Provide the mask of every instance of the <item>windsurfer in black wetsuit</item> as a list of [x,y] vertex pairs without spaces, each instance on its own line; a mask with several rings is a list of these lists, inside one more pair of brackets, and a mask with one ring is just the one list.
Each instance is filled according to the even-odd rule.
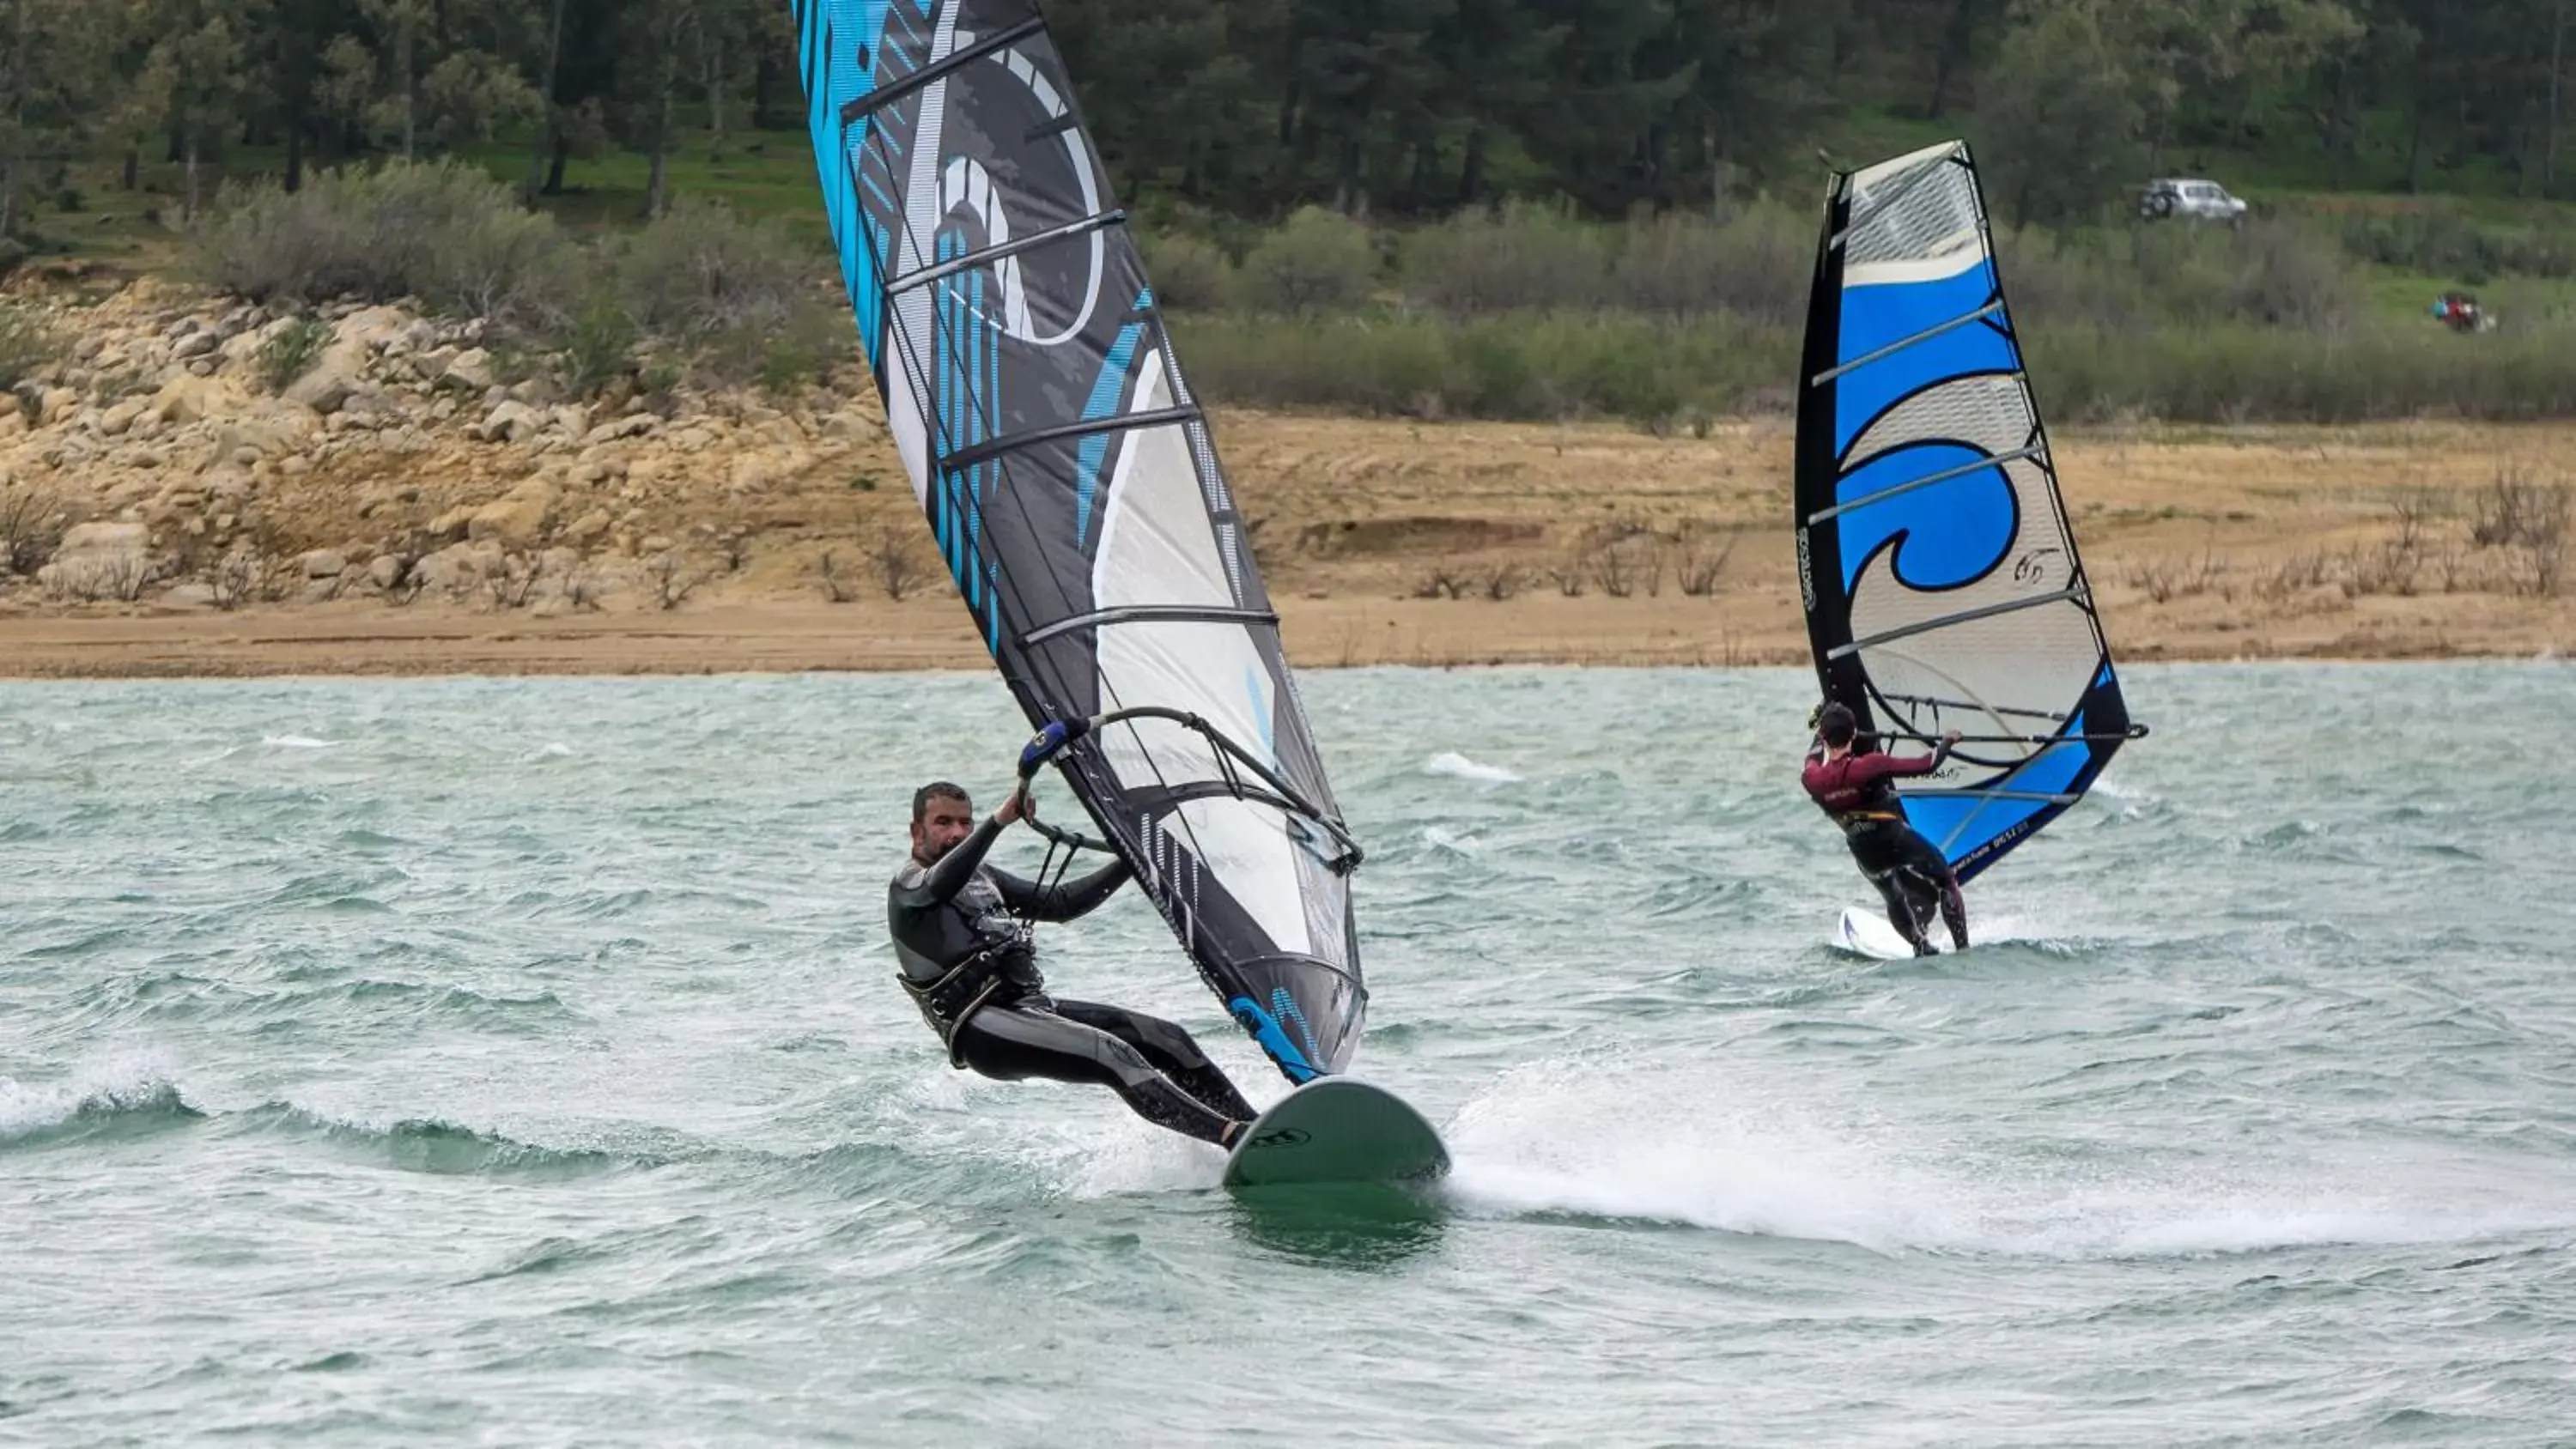
[[1027,807],[1024,784],[998,812],[977,825],[965,790],[944,782],[923,786],[914,796],[910,858],[889,887],[889,926],[905,987],[947,1046],[952,1064],[1001,1080],[1042,1079],[1109,1085],[1140,1115],[1157,1125],[1228,1148],[1256,1112],[1183,1027],[1124,1008],[1050,997],[1044,987],[1027,921],[1070,921],[1102,905],[1130,876],[1123,861],[1076,880],[1041,886],[983,864],[1003,828],[1024,817]]
[[1967,946],[1966,912],[1957,878],[1941,852],[1906,822],[1893,782],[1898,778],[1930,774],[1944,762],[1961,736],[1955,731],[1946,733],[1931,756],[1903,762],[1877,750],[1874,741],[1858,740],[1857,719],[1850,707],[1836,701],[1822,706],[1810,721],[1818,732],[1803,771],[1803,785],[1822,810],[1844,829],[1855,860],[1884,898],[1890,921],[1920,957],[1934,954],[1915,901],[1934,897],[1956,949]]

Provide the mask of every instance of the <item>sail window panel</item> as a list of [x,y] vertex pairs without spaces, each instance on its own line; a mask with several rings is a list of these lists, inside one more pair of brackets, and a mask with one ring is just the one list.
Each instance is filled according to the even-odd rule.
[[[1929,737],[1954,728],[1966,734],[2023,735],[2048,732],[2032,728],[2030,713],[2071,714],[2079,708],[2099,668],[2100,645],[2091,615],[2077,602],[2065,600],[2030,609],[1958,623],[1860,651],[1873,690],[1872,713],[1877,722]],[[1981,743],[1973,753],[1987,759],[2002,758],[2020,747]],[[1889,696],[1956,702],[1946,706],[1889,702]]]
[[[1122,434],[1099,509],[1099,550],[1093,569],[1093,596],[1101,609],[1137,605],[1242,608],[1234,583],[1242,568],[1240,538],[1229,539],[1206,510],[1186,431],[1178,424]],[[1164,404],[1151,379],[1138,398],[1157,406]]]
[[1162,826],[1243,909],[1280,954],[1315,955],[1305,897],[1285,814],[1273,806],[1225,798],[1183,801]]
[[[1254,759],[1277,771],[1281,701],[1262,643],[1248,627],[1228,624],[1157,621],[1113,625],[1098,630],[1095,654],[1103,710],[1152,705],[1195,714]],[[1102,751],[1123,784],[1132,788],[1236,778],[1208,739],[1178,722],[1145,718],[1113,725],[1103,734]],[[1293,784],[1295,773],[1281,771]]]
[[[1963,443],[2000,456],[2034,442],[2035,423],[2018,369],[1937,376],[1921,389],[1898,399],[1864,428],[1847,451],[1844,464],[1851,473],[1868,466],[1881,454],[1932,438]],[[1869,490],[1852,488],[1848,471],[1837,491],[1837,501],[1847,505]]]
[[[1936,171],[1927,177],[1910,168],[1855,191],[1851,214],[1860,219],[1844,246],[1854,285],[1886,275],[1866,270],[1885,263],[1942,265],[1953,259],[1962,266],[1982,251],[1981,218],[1971,174],[1954,160],[1955,148],[1946,148],[1918,164]],[[1891,198],[1888,204],[1873,206],[1878,198]]]

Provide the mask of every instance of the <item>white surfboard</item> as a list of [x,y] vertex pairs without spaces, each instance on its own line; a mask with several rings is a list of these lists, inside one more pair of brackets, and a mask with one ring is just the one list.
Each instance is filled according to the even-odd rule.
[[1380,1183],[1432,1179],[1448,1172],[1449,1156],[1434,1127],[1408,1103],[1381,1088],[1345,1077],[1329,1076],[1306,1082],[1263,1112],[1239,1139],[1228,1159],[1222,1183],[1228,1188],[1333,1183]]
[[1846,906],[1837,925],[1836,942],[1842,949],[1880,960],[1911,959],[1914,955],[1913,949],[1881,912]]

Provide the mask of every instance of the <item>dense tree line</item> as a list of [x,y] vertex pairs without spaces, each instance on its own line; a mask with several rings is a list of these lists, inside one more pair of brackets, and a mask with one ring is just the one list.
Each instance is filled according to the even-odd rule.
[[[2436,191],[2462,165],[2529,196],[2576,189],[2562,155],[2569,0],[1052,0],[1046,8],[1078,78],[1088,119],[1129,190],[1229,215],[1275,216],[1308,201],[1369,214],[1431,215],[1511,196],[1563,197],[1592,214],[1706,206],[1769,181],[1812,175],[1817,139],[1858,110],[1949,120],[1983,145],[2008,207],[2036,220],[2085,215],[2146,171],[2213,145],[2299,153],[2324,185],[2392,184]],[[0,234],[15,229],[75,158],[120,158],[128,184],[146,157],[183,167],[187,207],[203,203],[198,164],[253,147],[296,185],[307,168],[361,158],[434,155],[502,137],[527,143],[529,192],[561,188],[581,157],[621,146],[653,159],[646,210],[665,204],[664,163],[682,145],[723,151],[752,129],[794,130],[802,114],[786,0],[0,0]]]

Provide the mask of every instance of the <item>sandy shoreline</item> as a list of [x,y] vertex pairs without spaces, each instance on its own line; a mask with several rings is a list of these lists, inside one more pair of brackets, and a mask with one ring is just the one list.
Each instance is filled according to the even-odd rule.
[[[869,606],[790,602],[721,604],[672,613],[632,613],[533,618],[442,606],[394,610],[367,603],[183,614],[0,618],[0,678],[138,678],[283,676],[652,675],[990,669],[957,603],[935,598]],[[1380,666],[1475,667],[1512,665],[1673,666],[1805,665],[1808,654],[1793,607],[1740,599],[1671,601],[1533,598],[1508,601],[1300,600],[1282,606],[1290,659],[1301,669]],[[2114,649],[2123,660],[2359,659],[2576,656],[2576,622],[2561,616],[2547,633],[2518,618],[2374,599],[2349,612],[2124,642],[2114,632]]]
[[[1705,437],[1656,436],[1612,425],[1445,423],[1225,412],[1217,428],[1297,667],[1803,664],[1807,658],[1785,501],[1792,429],[1782,417],[1721,423]],[[2055,449],[2079,544],[2117,661],[2576,656],[2576,578],[2542,588],[2532,548],[2479,544],[2478,522],[2501,478],[2549,490],[2576,449],[2576,426],[2421,423],[2349,428],[2117,428],[2062,432]],[[680,539],[743,534],[730,559],[696,548],[704,586],[668,610],[630,582],[590,607],[506,607],[497,592],[324,589],[339,598],[216,608],[60,601],[24,584],[0,594],[0,677],[707,673],[990,668],[958,601],[926,565],[900,602],[865,577],[867,541],[890,525],[928,537],[906,494],[865,481],[892,464],[880,439],[817,450],[799,469],[746,481],[716,465],[671,484],[651,523]],[[349,483],[326,471],[300,481],[309,517],[331,519],[359,495],[386,500],[398,476]],[[1721,561],[1693,591],[1682,584],[1692,548]],[[633,573],[635,558],[599,544],[595,558]],[[1614,553],[1625,562],[1617,586],[1602,572]],[[445,493],[400,508],[446,507]]]

